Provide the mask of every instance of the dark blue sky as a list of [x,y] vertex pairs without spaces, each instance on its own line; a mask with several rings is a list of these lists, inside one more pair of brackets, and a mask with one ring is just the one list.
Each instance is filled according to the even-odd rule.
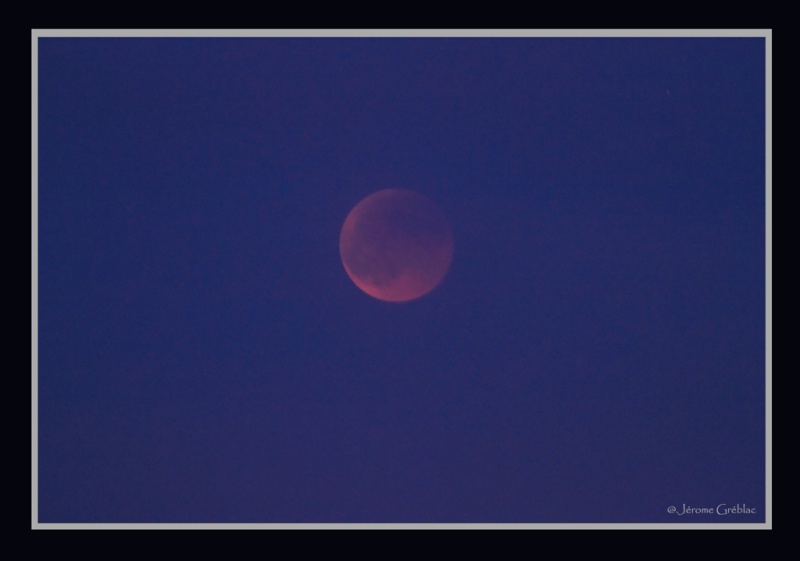
[[[164,39],[40,38],[38,63],[39,521],[54,522],[764,522],[765,495],[765,39]],[[392,186],[416,190],[435,201],[453,223],[455,258],[445,281],[429,295],[405,304],[382,303],[361,292],[347,277],[338,255],[338,233],[349,210],[369,193]],[[756,514],[668,514],[667,507],[715,507],[722,503],[756,508]]]

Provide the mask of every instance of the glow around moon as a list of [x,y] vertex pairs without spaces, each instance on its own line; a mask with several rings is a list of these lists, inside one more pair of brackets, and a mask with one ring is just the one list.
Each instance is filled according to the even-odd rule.
[[368,295],[384,301],[403,302],[416,299],[432,291],[444,278],[451,264],[454,252],[452,229],[445,215],[431,200],[416,192],[403,189],[387,189],[373,193],[358,203],[345,218],[340,237],[340,254],[345,270],[353,282]]

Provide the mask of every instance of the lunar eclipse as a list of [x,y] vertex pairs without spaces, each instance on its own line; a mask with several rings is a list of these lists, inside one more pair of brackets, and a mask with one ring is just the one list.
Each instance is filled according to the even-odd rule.
[[444,278],[451,264],[454,250],[452,229],[445,215],[430,199],[416,192],[403,189],[385,189],[371,194],[359,202],[346,217],[340,235],[340,255],[346,272],[357,287],[372,297],[389,302],[404,302],[420,298],[434,289]]

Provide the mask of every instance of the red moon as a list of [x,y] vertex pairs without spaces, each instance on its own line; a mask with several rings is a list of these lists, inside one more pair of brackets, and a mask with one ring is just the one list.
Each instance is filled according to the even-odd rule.
[[430,292],[442,281],[450,266],[453,256],[453,236],[451,226],[442,211],[430,200],[421,194],[403,189],[386,189],[374,193],[361,200],[350,212],[346,218],[340,234],[340,254],[345,270],[353,282],[368,295],[384,301],[403,302],[416,299]]

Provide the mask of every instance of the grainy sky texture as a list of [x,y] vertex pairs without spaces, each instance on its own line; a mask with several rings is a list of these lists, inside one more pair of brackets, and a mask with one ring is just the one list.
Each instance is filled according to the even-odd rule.
[[[501,39],[291,39],[41,38],[39,44],[38,476],[39,522],[764,522],[765,497],[765,44],[763,38]],[[339,258],[339,232],[350,209],[368,194],[387,187],[416,190],[435,202],[453,224],[454,263],[440,286],[406,305],[378,301],[361,292],[349,279]],[[667,513],[668,507],[715,508],[722,504],[756,509],[750,514]]]

